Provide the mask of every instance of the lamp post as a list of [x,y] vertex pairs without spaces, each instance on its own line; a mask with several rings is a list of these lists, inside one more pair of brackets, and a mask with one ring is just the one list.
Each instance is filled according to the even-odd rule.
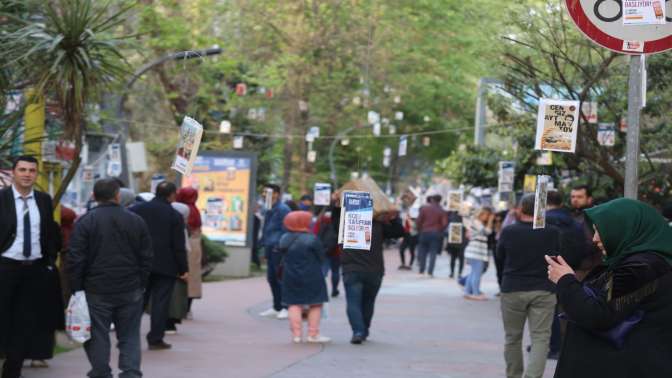
[[131,177],[128,167],[128,159],[126,147],[126,142],[128,138],[129,130],[128,123],[126,119],[126,115],[123,108],[124,103],[134,83],[144,74],[152,69],[169,61],[185,60],[190,59],[197,59],[220,54],[224,51],[219,46],[214,46],[208,49],[192,51],[184,51],[167,54],[140,67],[126,83],[121,94],[119,96],[116,112],[117,118],[120,122],[119,138],[121,150],[122,169],[120,178],[127,183],[131,189],[135,189]]
[[487,110],[486,97],[489,85],[496,85],[501,84],[501,81],[493,78],[479,78],[478,91],[476,106],[476,110],[474,132],[474,144],[477,146],[481,146],[485,145],[485,130],[487,123],[486,119],[487,115],[486,110]]

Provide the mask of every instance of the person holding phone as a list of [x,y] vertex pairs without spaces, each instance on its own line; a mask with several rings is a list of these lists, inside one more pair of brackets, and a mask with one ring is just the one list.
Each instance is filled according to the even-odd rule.
[[546,256],[548,279],[557,285],[558,298],[565,311],[564,315],[568,321],[568,327],[555,374],[556,378],[613,377],[672,377],[672,367],[668,360],[672,354],[672,250],[672,230],[665,219],[653,208],[639,201],[620,198],[585,211],[587,225],[594,231],[593,241],[603,254],[603,264],[590,272],[582,282],[578,280],[572,267],[561,257]]

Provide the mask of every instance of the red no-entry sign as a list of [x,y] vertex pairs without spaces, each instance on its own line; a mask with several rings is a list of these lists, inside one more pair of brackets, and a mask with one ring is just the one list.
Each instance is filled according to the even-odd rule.
[[624,25],[623,19],[624,9],[624,3],[630,0],[565,0],[570,15],[577,27],[592,41],[610,50],[626,54],[650,54],[662,52],[672,48],[672,8],[672,3],[668,7],[666,0],[646,0],[653,7],[655,3],[667,6],[666,19],[666,23],[661,25]]

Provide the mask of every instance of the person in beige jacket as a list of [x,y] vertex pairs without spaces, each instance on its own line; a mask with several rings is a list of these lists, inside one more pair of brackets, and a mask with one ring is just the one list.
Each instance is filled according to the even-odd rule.
[[189,233],[189,241],[191,249],[188,256],[189,275],[188,284],[189,310],[187,318],[192,318],[191,305],[194,299],[200,299],[202,296],[202,282],[201,265],[202,259],[201,236],[201,216],[196,204],[198,197],[198,191],[190,187],[186,187],[178,190],[177,197],[177,202],[183,203],[190,207],[190,212],[187,222],[187,226]]

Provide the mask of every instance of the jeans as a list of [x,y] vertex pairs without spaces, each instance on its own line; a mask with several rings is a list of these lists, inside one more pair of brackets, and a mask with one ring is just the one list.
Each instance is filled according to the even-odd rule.
[[412,235],[408,234],[404,236],[404,237],[400,246],[399,251],[401,261],[402,265],[406,265],[405,254],[406,249],[408,249],[410,254],[410,261],[408,266],[412,267],[415,259],[415,255],[416,247],[418,243],[418,235]]
[[332,293],[337,292],[340,281],[340,271],[341,263],[339,255],[326,256],[327,257],[322,268],[323,276],[327,277],[331,270],[331,283]]
[[278,279],[277,270],[281,263],[282,259],[282,254],[279,252],[274,252],[272,247],[266,247],[267,269],[267,280],[271,289],[273,300],[273,307],[276,311],[280,311],[284,308],[286,308],[282,303],[282,289],[281,280]]
[[467,259],[467,264],[471,267],[470,272],[466,279],[465,286],[465,293],[468,295],[472,295],[476,296],[482,294],[480,290],[481,278],[483,271],[484,261],[476,259]]
[[440,253],[443,243],[443,234],[437,231],[435,232],[424,232],[419,235],[418,252],[419,272],[424,274],[427,263],[427,258],[429,254],[429,265],[427,271],[430,275],[433,275],[434,268],[437,255]]
[[149,279],[148,286],[145,292],[145,305],[151,302],[151,326],[150,331],[147,336],[147,340],[149,344],[157,344],[163,342],[168,321],[169,315],[170,301],[177,278],[155,274],[151,274]]
[[374,311],[376,297],[382,283],[383,274],[370,272],[349,272],[344,274],[344,284],[346,293],[347,311],[348,319],[354,335],[368,337]]
[[120,352],[118,365],[121,372],[119,378],[132,378],[143,377],[140,369],[141,361],[140,327],[143,308],[143,295],[141,289],[132,292],[106,295],[86,294],[91,320],[91,338],[83,345],[92,368],[88,373],[88,377],[95,378],[113,378],[112,372],[109,365],[110,361],[110,339],[109,335],[111,323],[114,323],[118,342],[117,346]]
[[506,374],[507,378],[522,378],[524,372],[522,342],[524,328],[527,320],[532,345],[527,367],[524,378],[541,378],[544,372],[549,346],[553,317],[557,301],[555,294],[545,291],[531,291],[527,292],[501,293],[501,308],[505,333],[505,348]]

